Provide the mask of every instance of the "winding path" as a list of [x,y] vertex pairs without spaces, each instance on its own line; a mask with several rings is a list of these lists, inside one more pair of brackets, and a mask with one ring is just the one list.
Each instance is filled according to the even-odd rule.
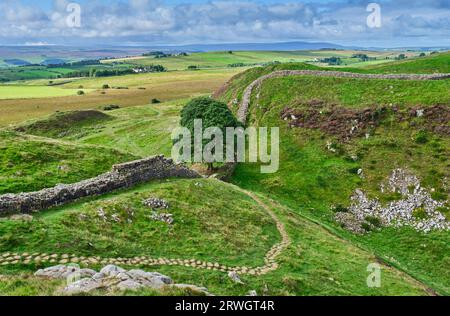
[[252,275],[256,276],[263,275],[278,269],[277,257],[281,254],[283,250],[289,246],[291,242],[284,225],[273,212],[270,207],[254,194],[238,187],[232,186],[237,190],[244,193],[257,202],[258,205],[263,208],[274,221],[281,236],[281,241],[273,246],[266,254],[264,258],[265,264],[259,267],[236,266],[232,267],[218,263],[208,262],[192,259],[183,259],[153,258],[146,256],[142,256],[131,258],[102,258],[97,256],[85,257],[72,254],[26,253],[5,253],[0,255],[0,266],[14,265],[23,264],[27,265],[32,263],[37,264],[45,263],[58,264],[67,264],[72,263],[84,266],[103,265],[111,264],[127,266],[159,266],[163,265],[176,266],[184,266],[198,269],[202,269],[225,272],[235,272],[241,275]]

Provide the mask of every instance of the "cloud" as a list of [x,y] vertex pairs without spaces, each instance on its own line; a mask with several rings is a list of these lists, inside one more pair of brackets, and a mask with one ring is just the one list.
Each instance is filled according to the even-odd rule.
[[247,0],[218,1],[187,3],[168,5],[162,1],[150,0],[109,1],[109,5],[99,0],[82,3],[81,28],[70,28],[67,23],[67,5],[73,1],[63,0],[54,0],[51,9],[28,5],[19,1],[5,0],[0,5],[0,42],[28,40],[55,42],[95,40],[100,43],[122,43],[126,41],[156,42],[163,43],[221,42],[309,40],[348,43],[398,43],[408,41],[408,38],[414,36],[414,45],[419,44],[421,35],[424,43],[435,42],[438,47],[441,43],[450,44],[450,2],[446,0],[379,0],[382,10],[382,28],[372,29],[366,25],[367,14],[366,7],[370,1],[356,0],[324,3],[289,0],[285,3],[269,3]]

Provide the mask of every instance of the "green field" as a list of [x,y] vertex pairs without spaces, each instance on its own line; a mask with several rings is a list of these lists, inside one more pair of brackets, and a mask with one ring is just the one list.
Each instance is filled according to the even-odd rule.
[[380,60],[365,63],[356,58],[350,57],[359,51],[336,50],[324,50],[322,51],[249,51],[219,52],[192,53],[187,56],[173,56],[160,58],[150,57],[134,57],[108,60],[102,61],[107,64],[114,63],[122,63],[140,65],[160,64],[170,70],[186,70],[190,66],[195,66],[199,68],[225,68],[235,66],[247,66],[262,65],[268,63],[279,62],[283,63],[296,62],[317,62],[314,60],[334,56],[343,58],[343,65],[348,65],[363,66],[375,63],[385,63],[393,60],[386,59],[386,57],[393,57],[395,53],[387,52],[363,52],[371,57],[376,57]]
[[39,86],[27,86],[5,85],[0,85],[0,99],[21,99],[40,98],[57,97],[72,96],[77,95],[78,91],[82,91],[86,93],[93,91],[89,89],[62,89],[57,87]]
[[[110,258],[144,256],[214,262],[227,266],[242,265],[253,267],[264,264],[264,256],[281,238],[278,222],[283,224],[290,242],[277,259],[280,268],[261,276],[241,275],[245,284],[235,284],[225,273],[179,265],[155,265],[135,264],[126,268],[140,268],[169,275],[177,282],[204,286],[216,295],[247,295],[252,289],[261,295],[449,295],[450,232],[446,231],[420,233],[408,227],[375,229],[364,235],[353,235],[334,220],[336,206],[346,208],[355,189],[360,188],[383,203],[394,201],[398,196],[380,191],[380,183],[386,180],[394,168],[405,168],[419,177],[423,185],[435,200],[448,201],[450,138],[445,132],[449,123],[442,119],[450,99],[450,80],[429,81],[374,80],[293,76],[266,80],[252,97],[249,124],[256,126],[280,126],[280,170],[273,174],[261,174],[258,164],[239,164],[230,183],[209,179],[170,179],[154,181],[99,197],[93,197],[34,214],[32,221],[0,218],[0,252],[72,254],[89,257]],[[172,143],[169,135],[179,123],[181,109],[192,97],[211,94],[216,89],[214,97],[227,103],[236,112],[235,99],[241,100],[244,89],[257,78],[277,70],[293,69],[336,70],[332,67],[323,68],[316,64],[290,62],[296,58],[308,60],[326,52],[296,53],[211,53],[201,58],[202,66],[215,69],[192,71],[184,70],[193,60],[174,60],[171,67],[183,69],[164,73],[64,80],[55,87],[47,87],[48,79],[22,82],[22,90],[51,88],[63,91],[77,91],[80,86],[91,92],[83,96],[47,97],[24,99],[0,100],[0,125],[14,124],[0,130],[0,194],[38,190],[61,183],[71,183],[98,175],[110,169],[113,164],[158,154],[170,155]],[[0,295],[57,295],[66,283],[39,279],[31,275],[36,269],[57,264],[56,262],[0,265]],[[381,65],[354,63],[342,69],[361,73],[396,72],[426,73],[446,71],[450,57],[449,53]],[[376,124],[368,128],[369,138],[364,133],[344,139],[349,128],[338,129],[350,119],[337,117],[336,128],[321,124],[321,119],[331,115],[350,114],[369,109],[377,119]],[[170,202],[168,212],[174,215],[174,225],[149,220],[150,211],[141,202],[150,197],[157,197]],[[242,60],[284,59],[285,63],[247,69],[226,67],[234,54]],[[281,117],[286,109],[308,114],[305,121],[317,119],[311,126],[293,127]],[[368,288],[367,283],[367,265],[378,262],[383,270],[381,288]],[[179,295],[184,293],[147,291],[113,293],[119,295]],[[437,116],[417,117],[416,109],[435,109]],[[119,109],[103,112],[103,106],[112,104],[120,105]],[[99,209],[104,211],[109,221],[99,218]],[[97,270],[103,266],[98,262],[88,266]],[[163,103],[151,104],[151,98],[159,98]],[[449,208],[443,209],[444,215],[450,217]],[[99,291],[90,295],[112,294]],[[349,52],[335,51],[345,57]],[[112,220],[113,215],[121,217],[119,221]],[[363,170],[363,177],[358,175],[359,168]]]
[[[0,108],[4,114],[0,116],[0,126],[31,120],[51,114],[57,111],[67,111],[85,109],[99,109],[112,104],[124,107],[149,104],[154,97],[162,101],[182,99],[210,93],[219,88],[233,76],[243,70],[242,68],[200,70],[195,72],[185,71],[179,71],[150,74],[144,74],[98,78],[74,79],[70,80],[64,79],[55,80],[59,85],[52,87],[47,86],[49,80],[35,80],[22,82],[22,86],[18,86],[19,90],[28,91],[28,89],[39,91],[46,91],[50,88],[58,89],[58,93],[66,95],[67,91],[78,91],[82,85],[84,91],[91,91],[83,96],[71,95],[63,97],[48,97],[21,99],[0,99]],[[104,84],[108,84],[111,89],[102,89]]]

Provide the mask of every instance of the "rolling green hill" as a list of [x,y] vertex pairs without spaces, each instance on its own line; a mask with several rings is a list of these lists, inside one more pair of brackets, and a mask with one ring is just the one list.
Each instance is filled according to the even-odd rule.
[[0,130],[0,194],[33,191],[54,186],[59,183],[72,183],[98,175],[109,170],[113,164],[133,160],[136,156],[110,148],[69,143],[52,139],[19,134],[15,132]]
[[425,57],[418,58],[414,58],[410,60],[404,60],[381,65],[371,66],[365,68],[371,72],[384,73],[450,73],[450,52],[435,54]]
[[[351,204],[350,197],[357,188],[386,204],[402,197],[380,192],[380,185],[387,180],[394,169],[399,168],[405,169],[418,176],[424,186],[436,200],[447,201],[449,195],[447,181],[449,177],[450,139],[448,132],[450,106],[449,101],[450,81],[421,81],[377,80],[334,78],[320,78],[309,76],[292,76],[265,80],[252,98],[249,124],[257,126],[279,126],[281,135],[280,154],[280,170],[273,174],[261,174],[256,164],[239,164],[233,179],[234,183],[246,189],[266,194],[292,208],[296,213],[319,222],[340,236],[372,251],[393,265],[411,274],[443,294],[450,292],[450,279],[444,276],[448,260],[450,233],[446,231],[436,231],[424,234],[407,227],[378,229],[362,236],[354,235],[341,227],[335,220],[335,210],[346,210]],[[310,69],[311,65],[287,64],[251,70],[237,76],[227,86],[217,93],[216,97],[227,102],[236,110],[236,103],[242,99],[242,92],[252,81],[264,74],[281,69]],[[418,60],[409,64],[419,73],[425,65]],[[354,134],[352,124],[355,119],[361,123]],[[419,118],[416,114],[417,110],[425,110],[428,114]],[[449,209],[445,207],[440,210],[449,218]],[[370,116],[366,126],[364,115]]]
[[[448,274],[450,235],[448,231],[419,232],[410,227],[380,227],[373,218],[365,218],[365,234],[355,235],[336,221],[336,213],[348,213],[352,195],[357,188],[363,190],[370,199],[377,198],[385,206],[400,199],[400,194],[380,190],[396,168],[406,169],[419,178],[423,187],[433,200],[445,205],[438,210],[449,219],[448,190],[450,144],[449,129],[450,81],[415,81],[360,79],[306,76],[292,76],[266,80],[252,97],[249,124],[257,126],[279,126],[281,133],[280,171],[273,174],[261,174],[258,164],[239,164],[230,184],[212,179],[177,180],[173,179],[154,181],[99,197],[92,197],[35,214],[30,218],[0,218],[0,295],[58,294],[65,282],[37,279],[31,275],[36,269],[66,262],[66,258],[84,258],[83,266],[99,269],[107,262],[119,262],[124,268],[137,268],[164,273],[178,282],[205,286],[215,295],[245,295],[254,290],[261,295],[429,295],[450,293],[450,279]],[[87,88],[100,89],[102,84],[127,85],[130,89],[102,91],[132,106],[103,112],[97,99],[83,105],[83,111],[58,112],[44,118],[40,117],[0,131],[0,194],[36,190],[62,183],[72,183],[106,172],[113,164],[156,154],[170,154],[172,129],[178,125],[180,111],[189,96],[208,92],[191,88],[186,82],[203,75],[197,85],[205,85],[215,73],[185,72],[164,74],[84,79],[65,84],[67,88],[75,88],[81,84]],[[308,64],[291,62],[253,68],[237,75],[213,95],[224,101],[235,111],[245,88],[256,79],[277,70],[337,70]],[[274,246],[287,240],[277,258],[277,269],[261,275],[241,274],[244,284],[235,283],[223,272],[234,266],[250,268],[263,265]],[[143,200],[156,197],[169,202],[168,212],[174,217],[173,226],[153,219],[151,210],[143,205]],[[368,264],[379,263],[383,272],[381,288],[367,287]],[[44,253],[50,258],[46,261],[15,262],[6,258],[24,253]],[[166,94],[177,93],[178,100],[156,104],[147,104],[156,87]],[[415,60],[414,70],[426,72],[425,58]],[[343,68],[358,73],[384,72],[378,69]],[[204,262],[217,263],[220,271],[201,266]],[[162,293],[142,291],[137,295],[157,295]],[[428,216],[419,208],[413,217]],[[171,82],[182,76],[186,81]]]

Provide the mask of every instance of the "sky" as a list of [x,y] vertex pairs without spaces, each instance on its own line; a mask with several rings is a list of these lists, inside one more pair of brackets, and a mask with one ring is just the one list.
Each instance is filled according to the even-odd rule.
[[[345,45],[372,47],[410,47],[426,46],[437,47],[450,46],[450,0],[336,0],[332,1],[320,0],[212,0],[49,0],[0,0],[0,45],[41,45],[46,44],[73,45],[148,45],[228,43],[254,43],[296,41],[319,42],[327,42]],[[369,11],[368,6],[371,2],[376,4]]]

